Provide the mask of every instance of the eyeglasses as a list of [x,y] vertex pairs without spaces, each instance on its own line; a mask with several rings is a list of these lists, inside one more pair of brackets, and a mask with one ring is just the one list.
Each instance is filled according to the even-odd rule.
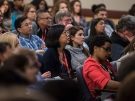
[[110,47],[104,48],[106,47],[100,47],[103,49],[107,52],[111,52],[111,48]]

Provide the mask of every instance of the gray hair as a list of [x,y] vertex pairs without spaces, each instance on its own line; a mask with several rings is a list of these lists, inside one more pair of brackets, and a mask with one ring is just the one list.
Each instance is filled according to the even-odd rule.
[[126,30],[130,31],[131,33],[135,35],[135,17],[130,15],[128,15],[121,17],[121,19],[119,21],[117,26],[116,27],[116,28],[118,32],[122,32]]
[[58,11],[55,16],[55,23],[58,24],[59,24],[59,21],[63,19],[61,18],[67,17],[71,17],[71,13],[68,11],[64,12],[62,11]]

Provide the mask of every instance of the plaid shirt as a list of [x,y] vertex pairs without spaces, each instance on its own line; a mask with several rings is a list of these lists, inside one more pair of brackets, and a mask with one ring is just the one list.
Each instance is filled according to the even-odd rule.
[[32,35],[28,38],[20,36],[19,35],[19,39],[21,47],[25,48],[29,48],[33,50],[37,50],[42,49],[42,46],[45,45],[45,44],[42,39],[41,39],[36,35]]

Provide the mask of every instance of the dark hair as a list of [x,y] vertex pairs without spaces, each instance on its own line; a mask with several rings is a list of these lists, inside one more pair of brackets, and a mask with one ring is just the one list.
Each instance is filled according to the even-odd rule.
[[5,51],[6,53],[7,47],[9,47],[11,48],[12,47],[11,44],[10,44],[6,42],[0,42],[0,52],[2,55]]
[[95,10],[95,14],[97,14],[101,11],[108,11],[104,8],[98,8]]
[[99,22],[104,19],[100,18],[96,18],[98,19],[93,19],[91,22],[90,30],[90,34],[88,38],[88,40],[92,40],[94,36],[99,35],[105,35],[105,32],[103,32],[99,34],[97,33],[96,28],[95,28],[98,23]]
[[18,29],[19,28],[20,28],[23,21],[27,19],[27,17],[22,16],[20,17],[19,17],[16,19],[14,24],[15,26],[16,31],[19,32]]
[[[74,26],[70,28],[69,29],[70,36],[72,36],[76,36],[75,35],[79,30],[83,30],[84,31],[82,27],[78,26]],[[83,49],[83,52],[88,58],[89,54],[89,53],[87,49],[85,49],[82,45]],[[71,37],[70,38],[70,42],[69,43],[72,47],[73,45],[71,38]]]
[[118,77],[120,81],[123,81],[127,75],[131,74],[130,73],[135,71],[135,62],[134,64],[135,60],[135,53],[131,53],[130,55],[125,58],[121,60],[121,62],[118,72]]
[[128,13],[133,16],[135,16],[135,4],[133,4]]
[[[70,5],[72,13],[74,14],[75,13],[74,6],[76,2],[79,2],[81,4],[80,0],[74,0],[72,1],[71,1]],[[81,16],[81,9],[80,7],[80,12],[77,14]]]
[[4,66],[2,68],[3,70],[10,71],[18,70],[24,72],[26,68],[24,67],[27,66],[29,64],[29,60],[26,56],[22,55],[14,55],[10,56],[7,60],[4,61]]
[[[70,36],[75,36],[75,35],[79,30],[83,30],[84,31],[82,27],[78,26],[74,26],[70,28],[69,29]],[[69,43],[72,47],[73,44],[71,39],[70,38],[70,43]]]
[[97,5],[96,4],[92,5],[91,9],[93,13],[96,13],[96,10],[102,8],[106,9],[106,5],[102,3]]
[[37,11],[39,9],[39,5],[41,2],[42,1],[46,2],[45,3],[44,7],[45,5],[45,10],[44,8],[45,11],[48,10],[48,6],[46,1],[44,0],[34,0],[30,3],[32,4],[36,7]]
[[7,11],[8,12],[5,12],[3,16],[5,17],[3,18],[10,18],[11,11],[10,6],[10,2],[8,0],[0,0],[0,7],[3,5],[4,1],[7,1],[8,3],[8,7],[9,7]]
[[127,30],[131,32],[131,33],[135,35],[135,17],[130,15],[128,15],[121,17],[121,18],[118,22],[117,26],[116,27],[117,31],[122,33],[123,31]]
[[109,38],[109,37],[102,35],[98,35],[100,36],[95,36],[91,42],[90,45],[90,54],[92,55],[94,51],[94,46],[100,47],[104,45],[106,41],[107,42],[112,43],[110,39]]
[[50,27],[47,32],[46,42],[46,46],[49,48],[49,47],[52,48],[56,48],[60,47],[59,39],[61,35],[65,28],[65,26],[63,25],[54,25]]

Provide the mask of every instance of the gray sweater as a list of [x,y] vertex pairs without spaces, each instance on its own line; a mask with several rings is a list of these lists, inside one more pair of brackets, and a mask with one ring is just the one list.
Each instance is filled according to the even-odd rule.
[[76,48],[69,45],[68,46],[67,44],[66,49],[70,51],[71,55],[71,63],[72,67],[74,70],[78,67],[82,65],[83,65],[84,61],[88,58],[87,57],[83,52],[83,48]]

